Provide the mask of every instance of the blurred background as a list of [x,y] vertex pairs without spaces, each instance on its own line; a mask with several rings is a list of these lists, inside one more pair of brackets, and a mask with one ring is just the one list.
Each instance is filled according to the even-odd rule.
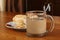
[[[60,0],[2,0],[0,2],[1,5],[0,7],[0,9],[7,12],[25,12],[30,10],[43,10],[43,6],[47,4],[50,3],[50,6],[51,6],[51,11],[50,12],[47,11],[49,15],[50,14],[50,15],[54,15],[54,16],[60,16]],[[2,4],[1,4],[2,3]],[[2,6],[2,7],[1,7]]]

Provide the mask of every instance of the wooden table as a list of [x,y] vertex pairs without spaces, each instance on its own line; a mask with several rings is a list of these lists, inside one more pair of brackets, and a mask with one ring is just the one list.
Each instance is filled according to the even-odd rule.
[[6,28],[5,24],[10,21],[12,21],[12,19],[16,14],[20,14],[18,13],[11,13],[5,12],[7,13],[0,13],[0,40],[60,40],[60,17],[56,16],[54,16],[55,22],[55,27],[54,31],[48,34],[47,35],[47,36],[39,38],[29,37],[26,36],[26,32],[22,32],[11,29]]

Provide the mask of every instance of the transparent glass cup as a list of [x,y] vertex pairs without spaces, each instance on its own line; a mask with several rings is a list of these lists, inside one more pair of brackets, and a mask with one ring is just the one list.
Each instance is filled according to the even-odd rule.
[[[45,35],[49,32],[52,32],[54,28],[54,20],[52,16],[48,15],[47,15],[45,11],[35,10],[37,11],[30,11],[26,12],[27,18],[26,17],[26,22],[27,30],[26,28],[27,36],[40,37],[44,36]],[[47,19],[48,17],[51,21],[51,24],[49,30],[47,30]]]

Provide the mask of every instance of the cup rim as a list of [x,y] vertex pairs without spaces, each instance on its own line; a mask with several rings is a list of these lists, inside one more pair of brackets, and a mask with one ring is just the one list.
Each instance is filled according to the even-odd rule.
[[25,12],[27,13],[47,13],[45,11],[39,10],[34,10],[30,11]]

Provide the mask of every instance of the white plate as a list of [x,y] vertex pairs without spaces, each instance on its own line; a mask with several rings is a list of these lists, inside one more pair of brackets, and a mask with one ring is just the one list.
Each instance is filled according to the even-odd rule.
[[9,22],[7,23],[6,24],[7,29],[8,28],[20,30],[25,30],[26,29],[26,25],[25,27],[18,28],[14,26],[17,25],[13,22]]

